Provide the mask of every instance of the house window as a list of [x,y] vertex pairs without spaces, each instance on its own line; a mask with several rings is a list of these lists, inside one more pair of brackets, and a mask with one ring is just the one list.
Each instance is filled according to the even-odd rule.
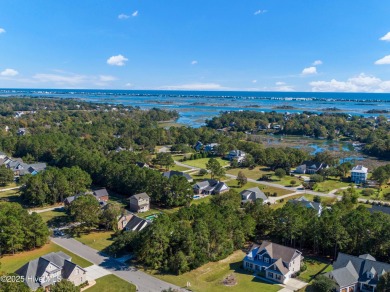
[[265,263],[269,263],[269,258],[266,258],[265,256],[264,261]]
[[261,261],[263,257],[261,256],[263,255],[259,255],[258,258],[260,261]]
[[275,274],[275,278],[278,280],[281,280],[281,275]]
[[272,272],[268,272],[268,277],[273,278],[273,273]]
[[75,274],[78,275],[79,273],[79,269],[76,269],[76,270]]

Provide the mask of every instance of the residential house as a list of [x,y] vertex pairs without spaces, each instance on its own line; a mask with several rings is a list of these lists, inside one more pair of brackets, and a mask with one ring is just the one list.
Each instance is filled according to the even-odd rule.
[[129,198],[130,204],[130,211],[139,213],[148,211],[150,208],[150,197],[145,193],[141,193],[132,196]]
[[202,151],[203,146],[203,143],[200,141],[196,141],[198,142],[194,145],[194,149],[199,152],[201,149]]
[[336,260],[333,264],[333,271],[327,273],[326,275],[336,283],[336,291],[341,292],[364,291],[375,292],[377,284],[381,276],[387,272],[390,272],[390,264],[377,261],[375,258],[368,254],[360,255],[359,257],[339,252]]
[[220,182],[216,180],[211,179],[196,183],[193,187],[194,193],[196,194],[211,195],[220,194],[229,191],[230,188],[223,182]]
[[93,194],[96,199],[100,202],[107,202],[109,199],[109,195],[106,189],[107,188],[103,188],[101,189],[100,189],[93,191]]
[[226,158],[231,161],[235,160],[239,163],[242,163],[240,162],[244,161],[246,154],[244,151],[238,150],[234,150],[230,151]]
[[150,168],[150,167],[147,163],[141,162],[136,162],[136,165],[141,168]]
[[54,284],[62,279],[68,280],[78,287],[87,280],[86,275],[86,270],[72,262],[70,256],[60,251],[61,252],[53,252],[42,256],[37,259],[30,261],[15,272],[17,274],[24,278],[24,282],[30,289],[34,291],[40,288],[47,290]]
[[5,165],[9,170],[10,168],[13,172],[15,177],[24,176],[22,175],[30,174],[34,175],[46,169],[46,163],[38,163],[30,164],[24,163],[22,159],[20,158],[12,158],[8,157],[5,153],[1,152],[0,155],[0,165]]
[[299,272],[301,267],[301,262],[303,259],[302,253],[296,249],[266,241],[265,241],[259,246],[253,247],[243,260],[243,268],[256,272],[268,279],[274,281],[281,283],[285,283],[289,279]]
[[19,136],[23,136],[26,135],[27,131],[25,128],[19,128],[17,132],[18,137]]
[[269,201],[268,197],[257,187],[253,187],[255,188],[251,188],[244,190],[240,193],[241,197],[241,204],[244,204],[248,202],[254,203],[257,199],[262,199],[264,204],[268,203]]
[[323,210],[321,203],[309,201],[308,199],[303,196],[301,198],[289,200],[288,202],[295,205],[299,205],[306,208],[315,210],[316,214],[320,217]]
[[365,167],[361,165],[356,165],[358,166],[353,167],[351,171],[351,181],[357,184],[359,184],[364,183],[367,179],[368,172],[368,168]]
[[142,230],[151,224],[151,222],[145,219],[135,216],[131,217],[125,228],[126,231],[140,231]]
[[173,176],[175,175],[177,176],[181,176],[186,178],[188,182],[193,182],[193,178],[188,174],[183,172],[177,171],[168,171],[163,173],[163,176],[168,178],[168,179]]
[[215,153],[217,148],[220,145],[217,143],[211,143],[204,146],[204,151],[206,152]]
[[304,161],[302,164],[297,167],[296,168],[295,173],[302,174],[314,174],[319,172],[320,170],[325,169],[329,167],[327,164],[318,162],[310,161]]
[[117,228],[118,230],[122,230],[125,229],[128,223],[134,215],[130,212],[126,210],[124,210],[121,215],[120,214],[117,218]]

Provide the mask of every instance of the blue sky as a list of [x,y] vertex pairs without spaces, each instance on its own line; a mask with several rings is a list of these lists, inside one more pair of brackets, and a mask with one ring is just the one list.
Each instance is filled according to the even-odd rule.
[[205,0],[154,0],[3,0],[0,4],[0,88],[92,88],[125,89],[242,90],[271,91],[338,91],[361,92],[390,92],[390,1],[380,0],[315,0],[265,0],[261,1]]

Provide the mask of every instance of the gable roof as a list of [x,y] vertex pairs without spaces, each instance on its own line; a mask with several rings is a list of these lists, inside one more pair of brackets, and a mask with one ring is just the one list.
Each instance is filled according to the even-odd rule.
[[141,199],[147,199],[151,198],[146,194],[148,193],[143,192],[145,193],[136,194],[130,197],[130,198],[134,198],[138,201]]
[[258,253],[262,253],[264,249],[272,259],[281,259],[284,261],[283,262],[287,263],[291,262],[294,258],[302,254],[301,253],[301,252],[293,248],[288,247],[274,243],[266,241],[264,241],[261,245],[258,250]]
[[263,201],[267,201],[268,199],[268,198],[258,187],[255,187],[244,190],[240,194],[242,198],[242,202],[253,201],[254,201],[257,199],[262,199]]
[[140,231],[152,223],[146,220],[136,216],[133,216],[129,221],[125,227],[128,230],[136,231]]
[[[352,284],[358,281],[364,283],[368,283],[372,285],[376,285],[379,277],[368,278],[366,273],[374,271],[381,276],[383,271],[390,272],[390,264],[382,262],[376,261],[375,258],[368,254],[363,255],[359,256],[359,257],[339,252],[337,259],[333,264],[334,271],[330,273],[332,274],[339,285],[339,286]],[[345,267],[354,276],[355,282],[351,282],[353,278],[346,278],[344,274],[345,274]],[[341,276],[334,277],[334,274],[338,275],[340,274]]]
[[289,269],[285,267],[281,258],[280,258],[270,266],[269,265],[268,269],[272,269],[278,271],[282,274],[285,275],[289,273]]
[[178,176],[182,176],[186,178],[188,180],[192,180],[192,177],[188,174],[183,172],[177,171],[168,171],[163,173],[163,176],[168,178],[168,179],[175,175]]
[[321,204],[317,202],[313,202],[308,200],[308,199],[303,196],[297,199],[294,199],[287,201],[295,205],[300,205],[307,208],[315,209],[316,211],[320,211],[321,209]]
[[104,188],[97,190],[93,191],[93,195],[98,198],[106,196],[110,196],[109,195],[106,189],[106,188]]
[[209,179],[210,180],[206,180],[199,182],[198,182],[193,186],[194,188],[203,189],[209,186],[213,186],[217,184],[218,182],[217,180]]

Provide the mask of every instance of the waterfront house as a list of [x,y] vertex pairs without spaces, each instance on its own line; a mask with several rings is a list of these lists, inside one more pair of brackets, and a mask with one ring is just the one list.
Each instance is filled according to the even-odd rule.
[[210,180],[205,180],[201,182],[196,183],[193,187],[194,192],[195,194],[210,195],[220,194],[229,191],[230,188],[223,182],[217,181],[218,180],[208,179]]
[[241,204],[244,204],[248,202],[254,203],[257,199],[262,199],[264,204],[268,203],[269,201],[268,197],[257,187],[253,187],[255,188],[251,188],[244,190],[240,193],[241,197]]
[[365,183],[367,179],[368,172],[368,168],[365,167],[361,165],[356,165],[358,166],[353,167],[351,171],[351,181],[357,184]]
[[129,198],[130,204],[130,211],[139,213],[148,211],[150,208],[150,197],[145,193],[141,193],[132,196]]
[[303,259],[302,253],[296,249],[266,241],[263,241],[262,245],[253,247],[249,253],[244,257],[243,264],[244,269],[250,270],[270,280],[281,283],[285,283],[289,279],[299,272],[301,267],[301,262]]
[[175,171],[171,170],[173,171],[168,171],[163,173],[163,176],[168,178],[168,179],[173,176],[175,175],[177,176],[181,176],[186,178],[188,182],[193,182],[193,178],[188,174],[183,172],[177,171]]
[[70,256],[60,251],[61,252],[53,252],[42,256],[27,263],[15,272],[18,275],[23,277],[25,283],[33,292],[39,288],[43,288],[44,290],[49,291],[51,286],[63,279],[67,280],[78,286],[86,281],[86,270],[72,262]]
[[319,162],[309,161],[304,161],[302,164],[296,167],[295,173],[302,174],[315,174],[319,172],[320,170],[325,169],[329,167],[327,164]]
[[327,273],[326,275],[336,283],[336,291],[341,292],[350,292],[355,291],[372,292],[376,291],[376,287],[379,280],[382,275],[390,271],[390,264],[377,261],[375,258],[368,254],[360,255],[359,257],[339,252],[336,260],[333,264],[333,271]]

